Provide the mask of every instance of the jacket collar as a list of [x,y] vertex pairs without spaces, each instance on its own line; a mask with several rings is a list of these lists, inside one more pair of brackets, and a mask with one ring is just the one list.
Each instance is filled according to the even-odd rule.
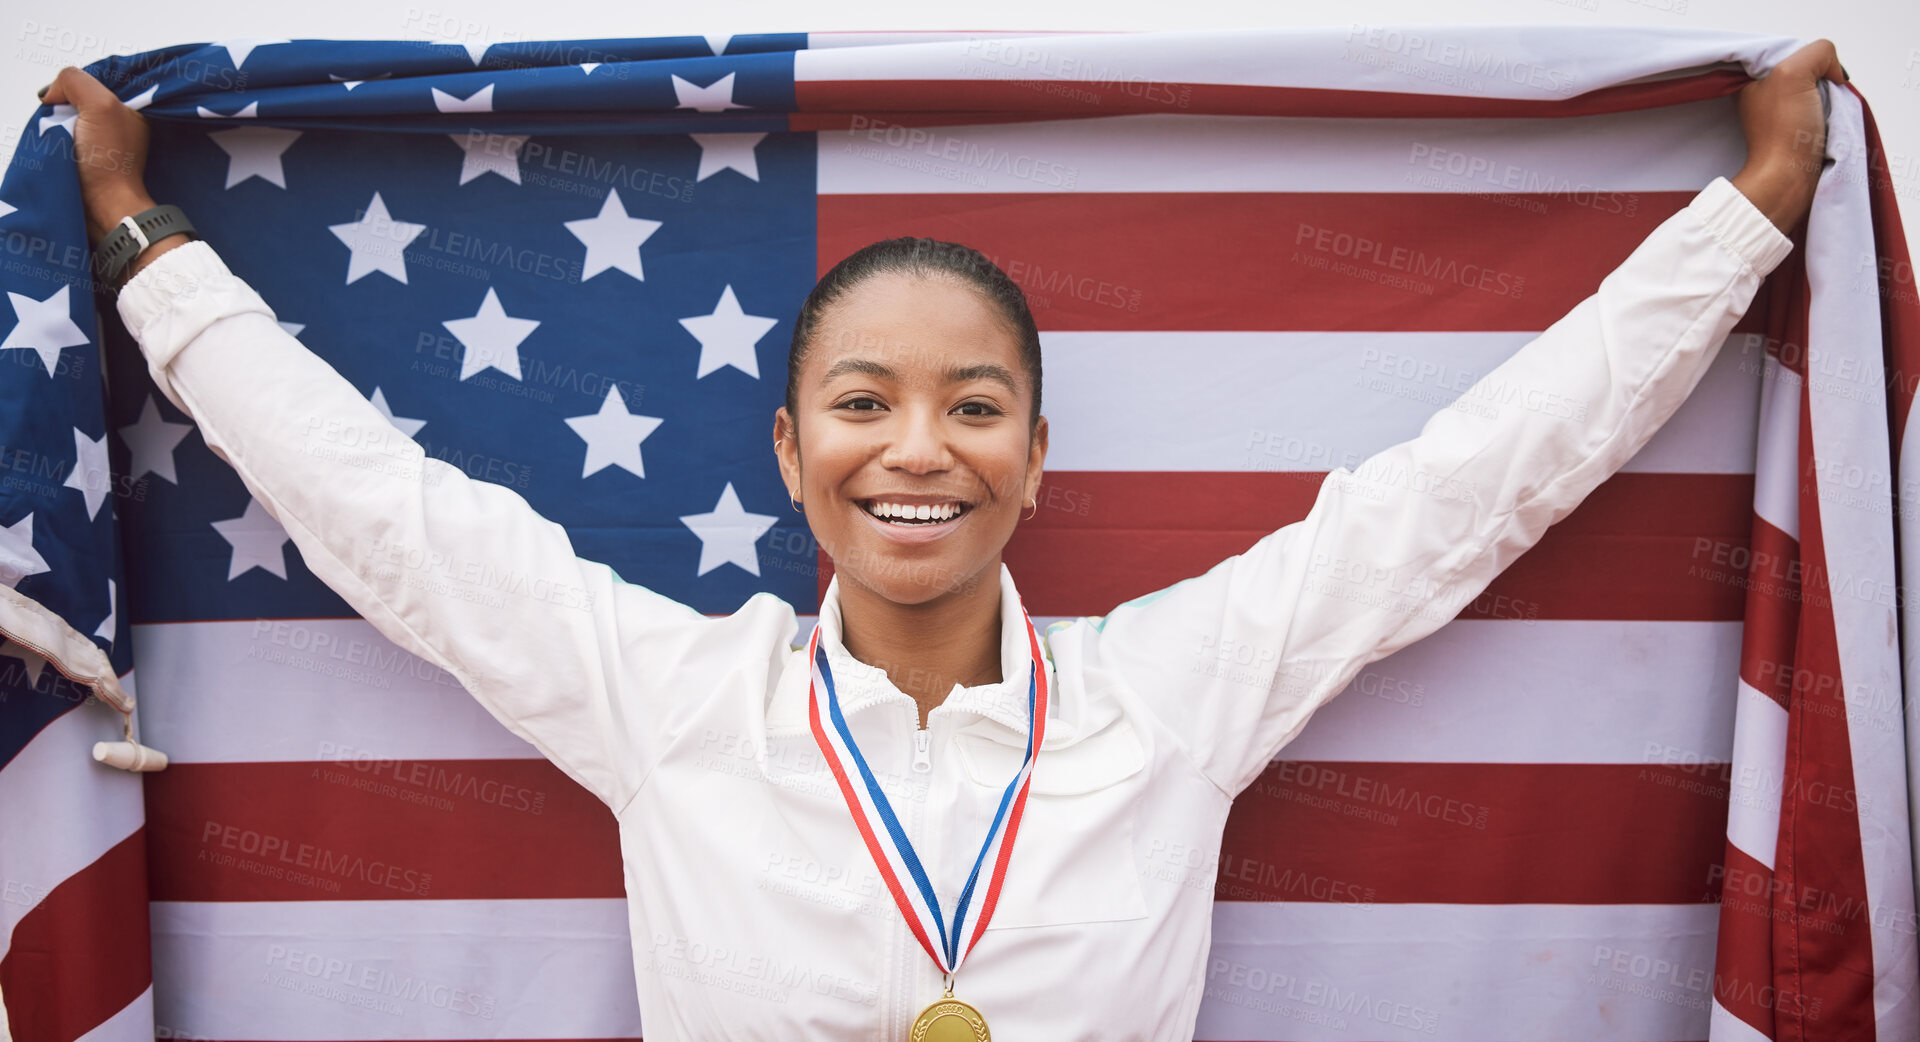
[[[978,720],[989,722],[1014,733],[1023,742],[1027,732],[1027,697],[1030,668],[1030,645],[1018,590],[1004,561],[1000,566],[1001,682],[974,686],[954,685],[940,708]],[[819,607],[820,643],[825,649],[843,714],[851,715],[879,705],[899,705],[918,716],[913,698],[892,684],[884,669],[862,663],[848,652],[843,643],[838,574],[830,582]],[[768,732],[809,731],[807,703],[810,673],[805,640],[794,647],[767,711]],[[1050,699],[1049,729],[1058,717],[1058,697]],[[1052,663],[1042,640],[1043,662],[1053,680]]]

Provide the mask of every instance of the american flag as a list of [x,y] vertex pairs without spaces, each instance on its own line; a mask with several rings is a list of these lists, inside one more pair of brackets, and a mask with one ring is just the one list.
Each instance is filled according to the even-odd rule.
[[[1038,512],[1006,551],[1036,623],[1091,614],[1196,573],[1305,514],[1324,475],[1399,442],[1584,296],[1657,224],[1744,156],[1732,95],[1796,42],[1718,32],[1353,26],[1338,30],[1069,35],[837,34],[446,44],[250,39],[171,47],[88,67],[152,121],[151,194],[178,205],[295,333],[435,457],[515,489],[626,579],[718,615],[762,590],[815,610],[832,568],[786,501],[767,443],[795,309],[821,270],[870,240],[917,233],[980,247],[1027,289],[1043,334],[1052,448]],[[1915,624],[1904,539],[1920,465],[1902,454],[1920,361],[1920,309],[1884,157],[1863,100],[1832,90],[1832,156],[1807,229],[1685,406],[1648,446],[1439,633],[1367,668],[1237,801],[1220,854],[1184,852],[1217,894],[1200,1039],[1913,1039],[1919,1031],[1904,672]],[[486,715],[446,674],[389,644],[308,571],[282,531],[160,392],[89,269],[65,106],[37,110],[0,185],[0,361],[0,882],[0,991],[15,1039],[638,1039],[614,824],[597,802]],[[120,737],[140,662],[138,734],[173,764],[143,777],[92,763],[91,744]]]

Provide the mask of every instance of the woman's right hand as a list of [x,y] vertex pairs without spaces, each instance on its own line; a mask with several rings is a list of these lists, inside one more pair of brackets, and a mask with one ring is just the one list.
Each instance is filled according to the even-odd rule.
[[[45,105],[72,104],[78,113],[72,128],[75,158],[90,241],[96,243],[124,217],[135,215],[154,204],[143,181],[149,137],[147,118],[130,108],[96,78],[78,67],[64,66],[39,96]],[[159,252],[149,248],[148,255]]]

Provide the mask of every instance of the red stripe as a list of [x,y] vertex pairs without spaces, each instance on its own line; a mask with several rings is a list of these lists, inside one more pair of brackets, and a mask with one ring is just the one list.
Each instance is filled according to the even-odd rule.
[[[1665,903],[1697,901],[1725,842],[1726,786],[1723,769],[1663,765],[1325,764],[1346,773],[1346,791],[1288,779],[1278,765],[1235,803],[1228,827],[1227,854],[1376,888],[1378,901]],[[617,898],[623,895],[615,822],[589,793],[560,798],[556,786],[573,784],[543,761],[500,761],[501,772],[525,782],[535,768],[548,793],[545,815],[449,813],[383,797],[365,797],[309,778],[315,764],[178,764],[148,778],[151,785],[170,779],[149,803],[154,900],[500,899]],[[256,860],[283,871],[280,879],[199,858],[233,853],[218,836],[200,841],[207,820],[283,837],[292,832],[309,844],[397,868],[391,885],[367,866],[325,873],[342,890],[328,891],[294,878],[278,852]],[[1223,900],[1305,899],[1280,884],[1266,896],[1227,891],[1233,873],[1222,869]],[[1464,805],[1487,808],[1485,828],[1457,820]],[[408,871],[431,877],[428,893],[407,892]],[[1311,806],[1298,797],[1317,793],[1335,799],[1333,809]],[[1414,794],[1436,796],[1441,804],[1396,807]],[[441,762],[435,766],[495,773],[471,762]],[[1371,808],[1392,816],[1392,823],[1355,817]],[[577,816],[563,808],[567,800],[592,813]]]
[[1242,330],[1540,331],[1582,300],[1665,219],[1690,202],[1693,192],[1601,193],[1588,200],[1548,195],[1524,196],[1549,208],[1543,215],[1457,193],[1097,193],[820,195],[817,203],[819,271],[879,239],[912,234],[965,243],[987,254],[1025,288],[1042,330]]
[[1781,1004],[1773,986],[1772,956],[1774,899],[1772,871],[1729,841],[1725,851],[1725,873],[1723,881],[1714,973],[1714,998],[1729,1012],[1771,1040],[1777,1038],[1773,1009]]
[[[884,880],[911,932],[937,966],[944,969],[947,964],[927,934],[869,823],[848,777],[828,739],[821,721],[815,687],[810,678],[809,689],[809,719],[814,738],[839,786],[852,818],[880,874]],[[817,625],[810,638],[807,651],[809,664],[816,661],[819,630]]]
[[[1745,608],[1744,572],[1752,530],[1753,479],[1750,475],[1619,473],[1608,479],[1462,611],[1461,618],[1729,621],[1741,619]],[[1035,516],[1021,523],[1002,555],[1032,612],[1068,617],[1104,614],[1121,602],[1204,572],[1270,533],[1307,515],[1324,472],[1069,472],[1048,473]],[[832,561],[821,555],[819,589],[823,595],[833,573]]]
[[[85,868],[59,883],[16,924],[4,959],[0,959],[0,995],[4,995],[12,1037],[27,1042],[68,1042],[89,1032],[139,998],[152,983],[144,832],[135,831]],[[7,842],[26,842],[22,837],[8,837]]]
[[1795,229],[1791,236],[1793,248],[1767,279],[1763,287],[1764,299],[1757,297],[1750,307],[1746,317],[1759,315],[1766,332],[1766,351],[1785,368],[1806,378],[1806,293],[1804,224]]
[[616,823],[603,804],[544,759],[401,761],[389,764],[279,763],[176,764],[146,777],[146,815],[152,853],[150,879],[154,900],[188,901],[575,898],[619,896],[624,893]]
[[[1795,674],[1832,681],[1794,684],[1783,783],[1782,822],[1774,871],[1780,882],[1775,899],[1775,913],[1788,918],[1777,932],[1773,954],[1779,993],[1804,998],[1804,1003],[1777,1006],[1779,1039],[1793,1041],[1841,1038],[1870,1042],[1876,1037],[1871,929],[1856,801],[1830,799],[1831,794],[1855,792],[1837,629],[1826,571],[1820,494],[1814,468],[1803,466],[1800,471],[1801,540],[1803,559],[1811,563],[1803,575],[1804,594]],[[1802,454],[1812,443],[1811,382],[1803,386],[1801,421]],[[1818,894],[1823,904],[1810,911],[1802,899]],[[1858,914],[1828,914],[1827,907],[1858,910]],[[1879,637],[1861,634],[1877,645]]]
[[[1030,787],[1031,775],[1030,770],[1016,795],[988,888],[966,950],[978,943],[995,909]],[[1036,695],[1032,727],[1029,739],[1029,757],[1037,760],[1037,749],[1044,743],[1049,699],[1049,683],[1037,631],[1023,604],[1022,612],[1029,639]]]
[[796,81],[796,111],[789,121],[793,130],[832,130],[883,122],[920,125],[1093,117],[1148,113],[1195,115],[1251,115],[1339,118],[1529,118],[1588,115],[1654,108],[1723,96],[1735,92],[1750,81],[1742,70],[1718,69],[1702,73],[1608,87],[1564,98],[1514,99],[1342,89],[1179,82],[1148,82],[1135,78],[1113,82],[1048,79],[810,80]]
[[1857,87],[1848,86],[1859,98],[1865,125],[1869,197],[1879,279],[1884,351],[1888,375],[1891,440],[1894,466],[1898,468],[1905,427],[1911,416],[1920,378],[1920,279],[1916,274],[1900,217],[1894,181],[1876,123]]
[[1743,681],[1787,709],[1793,680],[1801,591],[1800,543],[1791,536],[1755,513],[1751,552],[1749,556],[1747,602],[1742,633],[1740,674]]
[[1358,904],[1447,903],[1683,904],[1710,901],[1725,843],[1728,777],[1725,766],[1330,762],[1277,761],[1234,802],[1226,825],[1215,895],[1218,900],[1286,900]]

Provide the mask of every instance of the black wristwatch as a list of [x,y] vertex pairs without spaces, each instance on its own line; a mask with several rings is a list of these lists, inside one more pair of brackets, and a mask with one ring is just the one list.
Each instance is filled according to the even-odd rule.
[[191,238],[197,238],[193,227],[179,207],[167,204],[153,206],[136,215],[125,217],[105,236],[96,248],[96,258],[102,276],[117,294],[123,283],[123,274],[140,253],[152,243],[170,235],[184,233]]

